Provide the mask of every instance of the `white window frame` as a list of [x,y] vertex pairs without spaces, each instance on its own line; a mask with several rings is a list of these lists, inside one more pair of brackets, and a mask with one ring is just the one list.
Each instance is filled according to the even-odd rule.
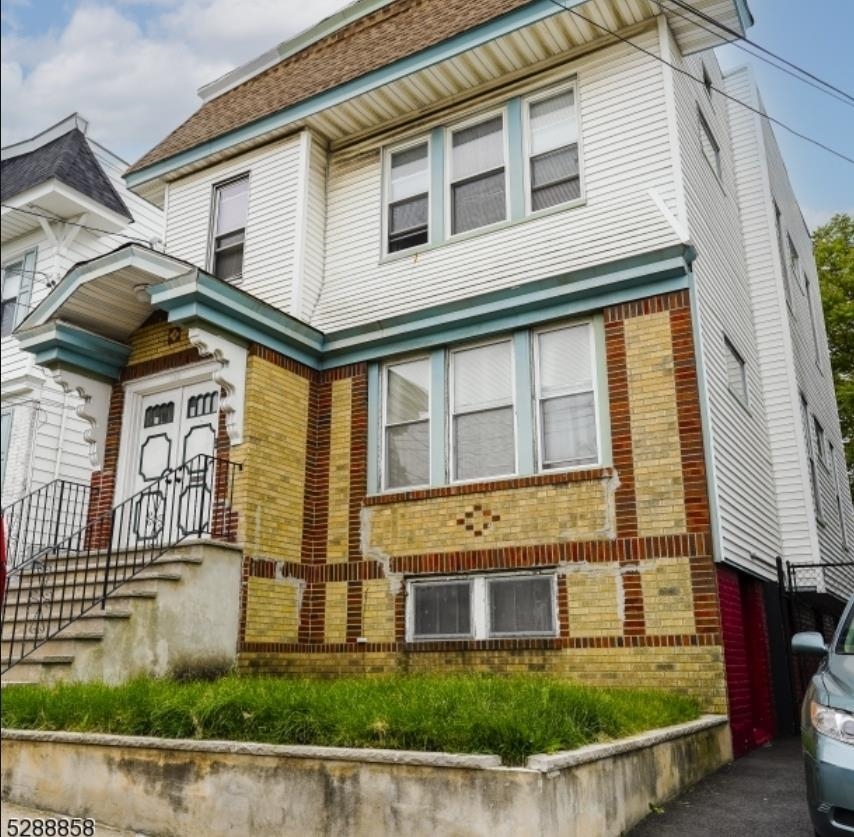
[[[432,226],[432,215],[434,199],[432,185],[433,172],[432,167],[432,139],[430,134],[425,134],[391,145],[382,148],[382,188],[381,251],[383,258],[392,258],[403,257],[408,254],[419,252],[431,244]],[[388,213],[390,204],[391,172],[391,159],[394,154],[423,144],[427,144],[427,189],[428,203],[427,226],[427,242],[397,251],[389,251],[388,246],[389,220]]]
[[[743,407],[748,408],[750,403],[747,368],[747,362],[732,340],[726,335],[724,335],[724,347],[726,352],[734,356],[740,366],[741,376],[744,392],[743,396],[733,388],[729,381],[728,369],[726,369],[727,389],[733,396]],[[725,357],[725,366],[728,366],[728,358]]]
[[[579,89],[576,77],[560,84],[533,93],[525,97],[522,102],[523,160],[523,169],[526,215],[537,216],[562,209],[566,209],[583,204],[585,200],[585,189],[581,117],[579,103]],[[579,196],[563,203],[556,204],[539,210],[533,210],[532,202],[530,164],[531,152],[530,110],[533,104],[556,96],[570,89],[574,91],[574,104],[577,133],[576,141],[578,152],[579,186]]]
[[[432,453],[431,444],[431,431],[433,419],[434,396],[430,355],[420,354],[386,361],[381,364],[380,369],[381,376],[380,387],[381,396],[379,454],[380,482],[381,490],[385,492],[400,492],[430,487],[430,470]],[[426,361],[428,365],[428,418],[426,419],[428,427],[428,482],[404,486],[388,487],[387,482],[387,477],[385,469],[386,455],[386,437],[388,394],[388,368],[417,361]]]
[[826,452],[827,438],[823,424],[813,412],[812,417],[812,428],[815,439],[815,447],[818,460],[826,470],[828,465]]
[[847,551],[849,550],[849,544],[845,518],[843,512],[842,499],[836,449],[832,442],[828,441],[828,456],[830,460],[834,485],[835,496],[838,518],[840,529],[840,540],[842,548]]
[[798,250],[794,242],[790,233],[787,233],[786,238],[787,255],[786,269],[790,271],[790,277],[795,286],[799,288],[798,277],[801,272],[801,262]]
[[[594,468],[601,466],[603,460],[602,451],[602,437],[599,370],[597,353],[595,321],[588,319],[552,324],[532,330],[533,354],[533,368],[532,372],[534,405],[535,441],[537,449],[536,464],[538,473],[557,473]],[[544,467],[544,441],[542,415],[540,410],[541,388],[539,335],[587,324],[589,330],[590,350],[596,433],[597,455],[596,462],[551,468]],[[567,391],[562,395],[569,395],[587,392],[587,390]]]
[[[447,352],[447,428],[446,439],[449,470],[449,484],[458,484],[486,482],[515,477],[519,472],[519,448],[516,382],[517,378],[516,362],[512,334],[501,337],[452,347]],[[461,352],[498,344],[508,344],[511,363],[511,399],[510,404],[512,408],[514,448],[513,454],[514,468],[512,473],[485,475],[468,479],[455,479],[456,462],[454,440],[455,399],[454,394],[454,355]],[[498,405],[494,405],[491,409],[495,409]]]
[[[486,230],[494,229],[510,223],[510,199],[509,166],[510,153],[508,134],[508,117],[506,104],[499,107],[481,112],[449,126],[445,130],[444,168],[445,218],[446,241],[456,240],[479,234]],[[455,133],[487,121],[500,115],[502,120],[502,136],[505,206],[504,218],[498,221],[458,233],[453,233],[453,196],[452,187],[456,181],[452,181],[453,159],[453,137]]]
[[800,392],[800,404],[801,418],[806,449],[810,483],[816,519],[818,523],[823,523],[823,506],[821,494],[821,484],[816,464],[816,459],[813,441],[813,431],[810,413],[809,404],[804,394]]
[[781,264],[782,276],[785,300],[791,312],[792,309],[791,290],[791,280],[789,274],[789,262],[787,253],[785,240],[788,236],[784,229],[782,212],[776,199],[772,198],[772,205],[774,216],[778,252]]
[[[481,574],[463,574],[437,577],[409,578],[406,584],[406,641],[410,643],[420,643],[456,641],[483,641],[501,639],[534,638],[549,639],[559,637],[560,625],[557,595],[557,574],[554,569],[540,570],[532,570]],[[489,581],[504,579],[518,581],[544,577],[551,580],[551,598],[553,631],[545,631],[510,633],[495,633],[490,623],[489,592]],[[464,582],[470,583],[470,600],[471,630],[469,634],[415,635],[415,588],[422,586],[437,586]]]
[[[6,283],[6,272],[13,266],[20,263],[21,267],[18,292],[14,299],[14,312],[12,322],[12,331],[2,337],[4,340],[11,337],[14,330],[23,320],[31,310],[32,296],[38,259],[38,247],[30,247],[7,259],[2,265],[2,275],[0,279],[3,287]],[[31,259],[31,270],[27,278],[26,269],[28,259]]]
[[217,236],[216,231],[219,212],[219,198],[221,189],[242,180],[246,180],[247,188],[247,203],[245,225],[243,229],[243,248],[241,270],[241,274],[222,281],[238,284],[243,280],[245,272],[249,221],[249,202],[251,194],[251,171],[245,171],[212,184],[211,201],[211,207],[209,215],[208,250],[207,257],[207,271],[215,277],[216,243]]
[[[709,122],[698,105],[697,111],[698,115],[699,135],[701,152],[718,180],[722,182],[723,170],[721,146],[717,140]],[[709,158],[705,150],[703,139],[703,134],[709,142],[714,153],[714,164]]]

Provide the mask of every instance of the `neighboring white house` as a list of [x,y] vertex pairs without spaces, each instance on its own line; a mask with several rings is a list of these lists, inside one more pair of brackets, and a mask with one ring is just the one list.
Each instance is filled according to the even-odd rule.
[[88,136],[88,122],[76,113],[34,137],[2,149],[2,381],[2,506],[58,478],[87,483],[92,467],[84,431],[88,426],[76,413],[81,401],[74,392],[67,392],[34,364],[32,356],[20,350],[11,332],[73,264],[99,256],[127,241],[127,237],[150,243],[162,237],[162,211],[127,190],[121,177],[128,164]]

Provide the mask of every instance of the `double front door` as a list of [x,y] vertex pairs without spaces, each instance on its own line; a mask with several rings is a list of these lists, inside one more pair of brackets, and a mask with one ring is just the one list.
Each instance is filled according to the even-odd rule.
[[211,459],[214,455],[218,421],[218,386],[207,381],[142,396],[140,410],[135,411],[134,439],[129,449],[134,457],[128,493],[135,498],[128,510],[132,536],[140,542],[159,542],[163,540],[175,540],[204,532],[210,519],[214,469]]

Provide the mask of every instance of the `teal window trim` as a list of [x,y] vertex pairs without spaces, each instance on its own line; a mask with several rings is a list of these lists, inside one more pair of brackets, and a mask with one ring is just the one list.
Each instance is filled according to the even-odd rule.
[[513,343],[515,379],[515,400],[517,448],[517,471],[520,476],[536,474],[535,449],[535,440],[536,436],[534,420],[532,357],[532,338],[531,331],[527,329],[513,332]]
[[[535,397],[533,340],[538,325],[515,330],[510,333],[494,332],[487,340],[510,340],[513,358],[514,432],[516,443],[516,474],[499,477],[485,477],[476,481],[488,482],[515,476],[525,477],[543,473],[608,466],[612,464],[612,452],[604,321],[601,312],[584,318],[591,324],[593,332],[596,385],[596,418],[599,437],[598,462],[565,469],[540,469],[537,463],[538,430]],[[434,348],[429,352],[430,374],[430,421],[429,434],[430,488],[445,487],[455,483],[450,474],[450,447],[453,443],[450,433],[449,356],[454,348],[466,348],[470,341],[461,340],[458,344]],[[368,427],[367,454],[369,463],[367,485],[369,494],[389,493],[396,494],[410,489],[404,488],[384,489],[382,474],[382,421],[384,390],[382,376],[386,363],[406,361],[406,355],[368,364]],[[562,321],[549,320],[537,324],[560,326]],[[578,318],[569,318],[566,323],[578,322]],[[424,486],[412,486],[412,491]]]
[[522,110],[522,101],[520,97],[513,97],[506,104],[507,137],[508,147],[507,174],[507,185],[510,205],[509,220],[513,222],[523,220],[526,216],[525,175],[524,168],[524,149],[525,145]]
[[447,369],[446,352],[444,348],[437,348],[430,353],[430,428],[429,432],[430,446],[430,486],[440,486],[448,483],[445,450],[447,403]]
[[367,446],[367,461],[369,465],[367,472],[367,490],[369,494],[377,494],[380,489],[380,452],[379,441],[381,414],[380,364],[375,362],[368,365],[367,374],[368,403],[367,418],[368,423]]
[[445,160],[445,136],[443,127],[437,127],[431,131],[429,139],[430,169],[430,225],[429,238],[430,244],[435,245],[445,241],[445,193],[444,182]]

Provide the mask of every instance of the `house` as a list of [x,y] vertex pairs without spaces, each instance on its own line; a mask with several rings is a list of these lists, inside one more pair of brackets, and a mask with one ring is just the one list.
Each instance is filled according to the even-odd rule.
[[[816,358],[828,365],[808,237],[767,125],[732,108],[719,92],[742,85],[746,96],[757,96],[745,72],[722,77],[712,50],[722,39],[669,2],[638,0],[497,0],[476,4],[445,0],[362,0],[204,88],[199,110],[130,168],[124,178],[132,193],[165,208],[165,253],[134,242],[74,267],[17,329],[20,345],[84,394],[98,461],[86,534],[74,543],[87,556],[127,552],[151,569],[204,534],[228,583],[187,588],[184,632],[208,659],[229,652],[243,671],[312,674],[442,670],[545,671],[594,683],[658,686],[693,694],[707,711],[730,712],[735,749],[741,753],[775,734],[775,694],[789,677],[773,646],[780,643],[777,562],[818,566],[816,592],[832,599],[850,588],[850,576],[823,576],[821,563],[844,558],[854,533],[851,497],[831,475],[844,464],[830,378],[794,370],[812,306]],[[803,272],[789,321],[784,293],[791,263],[776,252],[775,201]],[[742,35],[753,22],[743,0],[698,0],[696,7]],[[826,513],[818,523],[808,477],[814,470]],[[812,466],[819,422],[828,473]],[[807,400],[809,435],[802,432],[800,394]],[[227,621],[234,633],[206,642]]]
[[90,137],[86,120],[76,113],[30,139],[2,149],[2,455],[2,504],[5,510],[25,495],[41,509],[63,490],[71,524],[85,518],[85,497],[92,467],[84,431],[88,426],[77,414],[82,405],[74,389],[63,388],[18,345],[11,333],[31,309],[38,305],[73,264],[111,251],[129,236],[148,243],[162,236],[162,211],[129,191],[120,177],[128,165]]

